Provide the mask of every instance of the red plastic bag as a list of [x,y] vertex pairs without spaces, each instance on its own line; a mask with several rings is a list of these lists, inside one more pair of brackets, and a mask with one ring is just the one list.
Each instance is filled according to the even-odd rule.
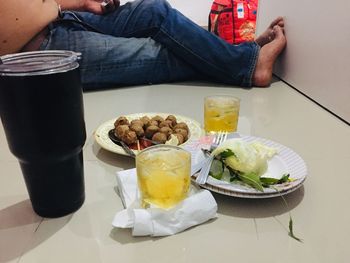
[[254,41],[255,37],[256,22],[256,18],[258,5],[258,0],[215,0],[212,5],[209,17],[208,30],[212,32],[222,38],[226,41],[232,44],[238,44],[247,41]]

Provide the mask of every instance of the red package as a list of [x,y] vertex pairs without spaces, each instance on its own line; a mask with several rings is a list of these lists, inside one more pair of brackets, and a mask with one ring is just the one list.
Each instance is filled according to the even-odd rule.
[[222,38],[226,41],[232,44],[238,44],[247,41],[254,41],[255,37],[256,22],[256,18],[258,5],[258,0],[215,0],[212,5],[211,10],[209,15],[209,19],[208,30],[212,32]]

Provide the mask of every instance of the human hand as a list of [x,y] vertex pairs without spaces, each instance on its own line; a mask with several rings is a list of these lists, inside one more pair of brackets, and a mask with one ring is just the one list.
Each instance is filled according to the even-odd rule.
[[78,0],[80,3],[80,10],[83,11],[91,12],[95,14],[103,14],[108,13],[114,10],[119,7],[120,3],[120,1],[118,0]]
[[119,0],[103,0],[101,3],[101,0],[85,0],[84,3],[84,7],[85,11],[91,12],[95,14],[100,14],[98,15],[105,14],[111,12],[117,8],[118,8],[120,4]]

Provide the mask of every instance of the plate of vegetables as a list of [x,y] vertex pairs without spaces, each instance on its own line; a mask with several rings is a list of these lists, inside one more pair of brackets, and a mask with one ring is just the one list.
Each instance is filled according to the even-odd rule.
[[292,192],[301,187],[307,176],[307,168],[303,159],[295,152],[291,149],[279,143],[263,138],[252,136],[245,136],[241,135],[241,138],[228,139],[211,152],[207,150],[197,150],[193,155],[194,162],[200,162],[207,157],[208,154],[213,154],[215,157],[211,167],[207,182],[202,187],[215,192],[226,195],[245,198],[269,198],[284,195]]

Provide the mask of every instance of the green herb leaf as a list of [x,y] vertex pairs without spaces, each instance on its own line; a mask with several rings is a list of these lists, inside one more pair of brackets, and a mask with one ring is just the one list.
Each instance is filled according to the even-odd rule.
[[231,181],[236,180],[234,179],[239,179],[239,174],[241,174],[237,171],[232,169],[231,167],[227,166],[226,167],[229,171],[231,179]]
[[291,175],[289,174],[285,174],[278,180],[278,184],[284,183],[290,181],[289,177]]
[[293,221],[291,216],[290,215],[289,226],[289,231],[288,235],[294,239],[300,242],[303,242],[303,240],[295,236],[294,232],[293,231]]
[[[303,242],[302,239],[299,238],[295,236],[293,229],[293,222],[291,212],[289,211],[289,230],[288,235],[292,238],[300,242]],[[284,197],[280,192],[279,190],[274,187],[271,188],[275,189],[278,192],[285,205],[288,210],[289,210],[289,208],[287,201]],[[289,173],[288,176],[289,178]]]
[[285,183],[286,182],[290,181],[289,176],[289,174],[284,174],[280,179],[267,177],[260,177],[260,180],[263,186],[268,187],[272,185]]
[[245,174],[239,174],[239,178],[245,183],[251,186],[259,191],[263,192],[263,186],[260,180],[260,178],[257,173],[251,172],[253,173]]
[[230,149],[226,149],[226,150],[220,153],[219,156],[222,158],[220,159],[225,159],[231,156],[233,156],[237,157],[234,152]]
[[225,166],[224,167],[224,163],[219,160],[215,159],[214,159],[211,166],[209,173],[209,175],[219,180],[222,178]]
[[277,184],[279,181],[279,179],[266,177],[260,177],[260,180],[262,184],[267,186]]

